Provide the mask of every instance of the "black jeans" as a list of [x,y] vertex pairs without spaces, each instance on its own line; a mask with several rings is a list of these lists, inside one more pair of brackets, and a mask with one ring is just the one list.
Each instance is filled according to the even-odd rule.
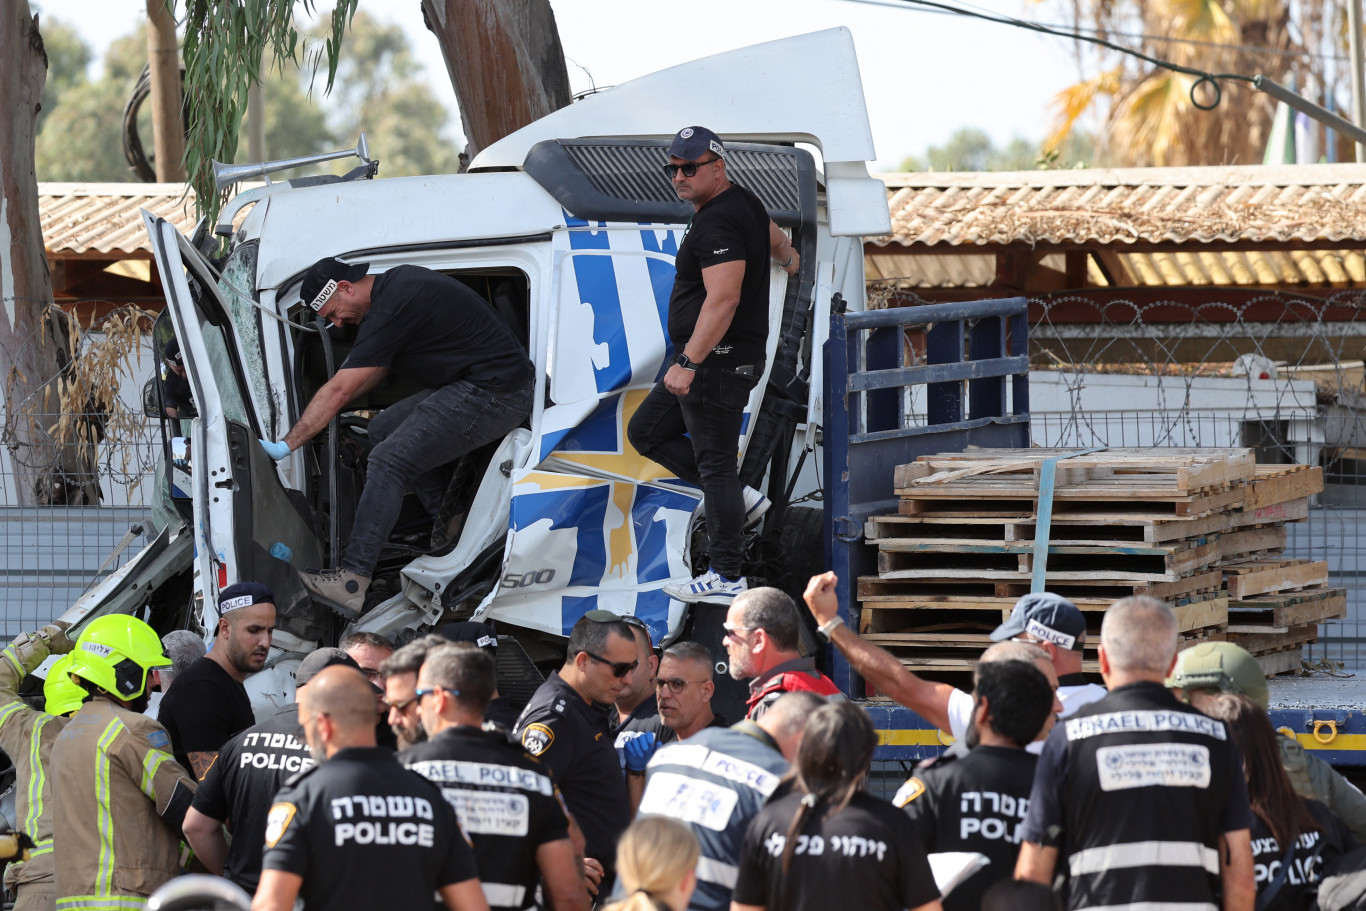
[[703,490],[710,544],[710,569],[732,580],[742,575],[744,505],[738,473],[738,449],[744,407],[762,371],[761,365],[726,368],[700,365],[687,395],[679,398],[658,382],[643,401],[628,425],[628,439],[638,452],[673,472],[678,478],[699,485]]
[[510,391],[487,390],[462,380],[441,388],[418,393],[384,410],[370,422],[369,433],[376,444],[369,455],[366,479],[341,567],[369,578],[397,519],[405,491],[413,489],[428,509],[434,511],[442,496],[446,476],[441,467],[485,444],[501,438],[522,423],[534,403],[533,387]]

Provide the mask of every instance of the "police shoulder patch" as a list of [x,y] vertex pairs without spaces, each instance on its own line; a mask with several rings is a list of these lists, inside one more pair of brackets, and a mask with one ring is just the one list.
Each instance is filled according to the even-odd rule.
[[146,738],[147,742],[154,748],[164,750],[169,750],[171,745],[169,734],[163,729],[155,729],[147,733]]
[[546,725],[539,723],[533,723],[526,726],[519,737],[523,746],[532,756],[541,756],[553,744],[555,737],[554,732]]
[[286,831],[297,813],[297,807],[291,803],[284,802],[274,804],[269,811],[265,833],[265,843],[267,848],[273,848]]
[[894,796],[892,803],[897,807],[902,808],[925,793],[926,789],[924,784],[919,778],[913,777],[905,782]]

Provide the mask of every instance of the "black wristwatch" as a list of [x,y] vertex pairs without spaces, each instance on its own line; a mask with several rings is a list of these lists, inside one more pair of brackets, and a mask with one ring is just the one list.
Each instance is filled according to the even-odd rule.
[[687,370],[696,371],[698,365],[694,362],[684,353],[680,352],[675,359],[675,364]]

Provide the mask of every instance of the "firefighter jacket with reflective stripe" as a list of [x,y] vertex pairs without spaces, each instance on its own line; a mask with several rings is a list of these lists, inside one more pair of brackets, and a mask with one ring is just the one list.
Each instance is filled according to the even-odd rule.
[[172,757],[168,733],[158,722],[97,696],[75,713],[56,740],[51,767],[54,799],[54,845],[61,862],[56,873],[58,911],[139,911],[152,892],[179,872],[181,822],[193,796],[194,780]]
[[18,686],[25,676],[39,666],[50,655],[47,638],[21,636],[0,653],[0,749],[11,758],[16,774],[16,824],[36,843],[28,861],[9,865],[5,872],[5,881],[11,888],[30,883],[52,883],[54,875],[53,855],[52,790],[49,775],[53,744],[67,720],[32,709],[17,694]]

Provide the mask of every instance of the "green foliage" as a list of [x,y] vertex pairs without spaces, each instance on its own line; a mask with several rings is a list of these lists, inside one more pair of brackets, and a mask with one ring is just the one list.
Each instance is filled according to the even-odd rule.
[[[189,117],[185,165],[196,194],[198,213],[213,220],[223,200],[214,185],[211,160],[232,161],[236,153],[240,128],[246,111],[248,90],[254,82],[263,82],[265,53],[281,64],[306,62],[300,60],[300,43],[294,20],[295,0],[185,0],[183,59],[186,67],[185,92]],[[337,72],[344,33],[355,12],[358,0],[338,0],[332,14],[330,30],[322,48],[310,49],[305,55],[308,65],[315,67],[325,58],[327,65],[326,91],[330,91]],[[306,15],[314,12],[314,0],[302,0]]]
[[1007,171],[1094,166],[1094,140],[1089,134],[1074,132],[1057,152],[1044,154],[1041,143],[1029,141],[1018,136],[999,148],[985,131],[970,126],[956,130],[942,146],[930,146],[923,155],[911,155],[902,161],[900,170],[906,172],[941,171],[963,172],[986,171]]
[[[121,120],[123,107],[146,60],[146,28],[112,42],[102,62],[103,76],[92,82],[85,73],[92,53],[73,31],[49,19],[42,26],[45,46],[49,47],[49,76],[36,138],[35,161],[37,177],[43,181],[118,182],[134,179],[121,150]],[[55,92],[50,104],[46,98],[49,90]],[[150,136],[150,116],[144,132]],[[54,44],[60,49],[55,55],[51,50]]]

